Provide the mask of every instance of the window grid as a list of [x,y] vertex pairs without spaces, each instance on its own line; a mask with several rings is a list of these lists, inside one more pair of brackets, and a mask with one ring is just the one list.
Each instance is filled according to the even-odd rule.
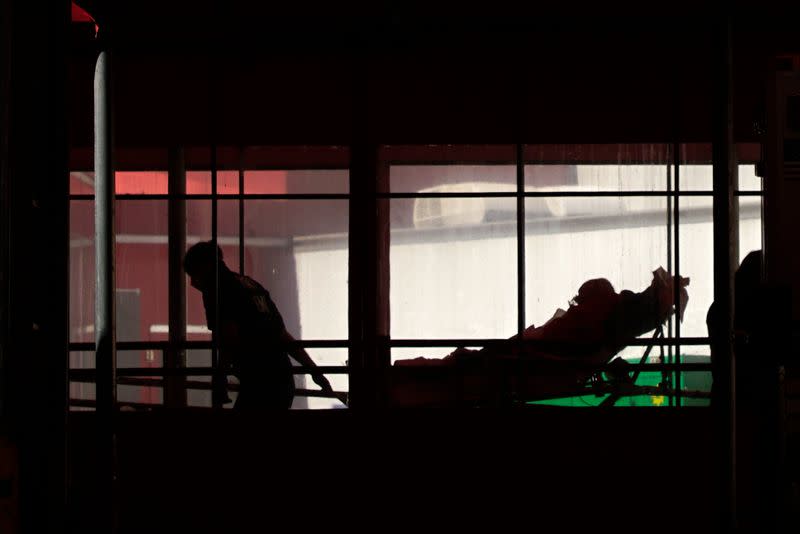
[[[669,157],[667,162],[658,164],[665,167],[666,189],[661,191],[641,190],[609,191],[558,191],[534,192],[525,190],[524,167],[530,160],[523,160],[523,145],[516,145],[516,158],[517,182],[515,191],[491,192],[394,192],[376,194],[377,198],[388,199],[453,198],[517,198],[517,239],[518,261],[517,298],[518,310],[518,332],[525,327],[525,288],[524,276],[518,275],[525,270],[524,247],[524,199],[542,197],[546,198],[571,197],[654,197],[667,199],[666,220],[667,247],[668,255],[667,260],[668,272],[676,277],[680,276],[680,228],[680,198],[696,197],[713,198],[713,190],[680,190],[680,170],[685,164],[682,160],[682,144],[674,143],[669,146]],[[681,406],[682,389],[681,384],[681,373],[692,370],[711,371],[711,363],[685,363],[680,360],[681,348],[685,346],[710,346],[710,337],[684,337],[681,332],[680,321],[674,321],[671,315],[668,322],[668,337],[658,341],[638,339],[627,346],[653,346],[668,347],[666,363],[631,364],[635,368],[644,368],[669,373],[670,389],[669,406]],[[449,347],[482,346],[489,344],[509,341],[502,339],[472,339],[468,338],[442,339],[421,339],[405,340],[390,338],[390,347]],[[763,190],[740,190],[736,188],[733,193],[735,197],[763,197]],[[394,160],[385,163],[392,165],[413,165],[426,164],[424,160]],[[675,287],[674,297],[675,310],[679,301],[679,288]],[[493,164],[507,164],[510,162],[492,161]],[[441,159],[429,163],[443,165]],[[483,161],[467,163],[488,163]],[[567,163],[576,164],[575,160]]]
[[[680,190],[680,169],[684,164],[681,160],[680,145],[674,143],[671,147],[673,158],[672,163],[665,163],[667,188],[663,191],[636,190],[616,191],[570,191],[538,192],[525,190],[525,161],[521,158],[524,145],[517,145],[516,176],[516,190],[507,192],[412,193],[408,192],[376,192],[375,199],[460,198],[512,198],[517,200],[517,240],[518,262],[517,297],[518,311],[517,330],[523,329],[525,324],[524,237],[524,199],[540,197],[658,197],[667,199],[667,213],[668,263],[671,274],[680,275],[680,197],[714,197],[711,190]],[[212,151],[211,194],[116,194],[116,200],[161,200],[184,199],[212,201],[212,239],[217,240],[217,201],[222,200],[239,200],[239,235],[240,271],[244,271],[243,221],[245,200],[290,200],[294,199],[323,200],[329,199],[350,200],[352,192],[329,194],[244,194],[244,166],[240,163],[238,178],[239,193],[235,194],[218,194],[214,151]],[[682,346],[708,346],[709,337],[682,337],[679,322],[670,319],[668,337],[655,342],[643,339],[632,342],[629,346],[647,346],[652,344],[668,348],[670,356],[664,364],[644,364],[648,370],[672,371],[673,390],[677,395],[669,402],[680,406],[680,371],[710,369],[710,364],[682,363],[677,356]],[[389,347],[440,347],[485,345],[507,341],[499,339],[389,339]],[[306,348],[318,347],[345,348],[351,346],[349,340],[302,340],[297,343]],[[150,376],[165,376],[174,372],[187,376],[201,376],[209,368],[185,368],[180,370],[156,369]],[[167,346],[162,342],[120,343],[118,348],[167,350]],[[213,348],[216,343],[186,341],[180,348]],[[763,197],[763,191],[737,190],[733,191],[736,197]],[[327,366],[319,369],[331,374],[348,374],[347,366]],[[70,350],[93,350],[93,343],[70,343]],[[91,200],[95,196],[90,194],[70,194],[70,200]],[[142,369],[119,369],[119,376],[133,376]],[[279,169],[261,165],[263,170],[288,170],[283,165]],[[386,164],[410,164],[408,161],[385,161]],[[308,372],[305,368],[297,367],[294,373]],[[71,375],[81,373],[85,370],[72,370]],[[324,168],[342,170],[341,166]],[[303,169],[315,168],[304,165]],[[672,356],[673,348],[675,352],[674,362]]]
[[[327,164],[322,166],[306,165],[256,165],[245,167],[244,150],[239,149],[238,185],[238,194],[218,193],[218,171],[235,169],[225,169],[217,167],[217,148],[212,146],[210,153],[210,169],[186,166],[185,171],[201,170],[205,172],[210,170],[211,193],[190,193],[176,194],[172,192],[148,194],[115,194],[115,202],[158,200],[170,202],[177,200],[211,200],[211,241],[217,244],[219,236],[218,219],[218,202],[222,200],[238,200],[238,215],[239,273],[244,274],[245,235],[244,228],[245,200],[350,200],[351,193],[287,193],[279,194],[245,193],[244,180],[246,170],[277,170],[281,171],[302,170],[347,170],[346,167]],[[183,341],[177,345],[166,341],[117,341],[117,351],[125,350],[182,351],[190,349],[204,349],[212,351],[212,365],[208,367],[192,367],[170,368],[166,366],[155,368],[117,368],[118,385],[128,385],[144,376],[161,378],[157,385],[152,377],[140,385],[162,387],[169,376],[210,376],[217,363],[217,342],[212,332],[212,341]],[[294,342],[302,348],[350,348],[349,340],[321,340],[305,339]],[[69,369],[70,383],[79,384],[95,380],[95,370],[79,369]],[[332,375],[349,375],[348,366],[328,366],[318,365],[313,370]],[[69,351],[94,351],[94,342],[69,342]],[[75,201],[94,201],[94,194],[69,193],[70,206]],[[84,399],[71,399],[70,408],[86,408],[95,401]],[[312,369],[305,366],[293,366],[292,372],[296,375],[307,375]],[[297,391],[297,396],[313,397],[319,395],[313,390]],[[187,383],[186,392],[197,388],[198,384]],[[124,402],[118,404],[137,407],[137,403]],[[202,389],[211,389],[210,386],[198,386]],[[219,408],[221,403],[213,402]]]

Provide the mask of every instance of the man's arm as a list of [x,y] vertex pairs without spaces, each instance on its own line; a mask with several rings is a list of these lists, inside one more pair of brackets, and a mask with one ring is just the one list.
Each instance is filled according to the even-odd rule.
[[[284,329],[282,335],[282,339],[287,345],[287,350],[292,358],[298,362],[302,366],[312,368],[316,367],[316,363],[310,357],[303,347],[295,344],[295,339]],[[311,375],[314,382],[319,385],[322,391],[338,399],[344,403],[346,401],[340,396],[335,394],[329,382],[325,376],[317,371],[312,370]]]

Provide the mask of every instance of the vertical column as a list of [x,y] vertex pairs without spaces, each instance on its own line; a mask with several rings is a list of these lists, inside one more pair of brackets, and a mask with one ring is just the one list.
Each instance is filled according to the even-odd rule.
[[[682,164],[681,159],[680,144],[676,142],[673,147],[674,187],[673,215],[674,223],[673,229],[674,247],[674,264],[673,275],[677,280],[681,274],[681,227],[680,192],[681,180],[680,173]],[[673,379],[674,402],[676,406],[681,406],[681,391],[682,385],[680,365],[681,361],[681,347],[680,343],[681,333],[681,323],[678,311],[680,300],[680,285],[674,284],[673,302],[676,312],[674,316],[675,336],[678,340],[674,348],[674,362],[676,366]]]
[[361,100],[367,96],[362,86],[367,84],[363,62],[355,58],[353,62],[353,86],[352,90],[353,128],[351,134],[349,176],[350,203],[349,201],[348,261],[348,337],[350,345],[348,355],[350,408],[360,408],[362,404],[368,404],[366,386],[363,330],[362,323],[364,315],[363,288],[365,284],[363,268],[365,251],[363,235],[362,212],[365,184],[371,179],[363,162],[362,151],[367,152],[361,147],[366,144],[364,132],[368,111],[361,109],[367,105]]
[[800,138],[792,116],[792,102],[800,92],[800,67],[794,57],[778,56],[769,59],[767,94],[768,112],[764,154],[767,172],[764,180],[763,217],[763,263],[764,281],[763,294],[758,305],[760,312],[755,336],[757,349],[763,356],[758,363],[758,384],[759,398],[756,404],[760,421],[756,443],[762,459],[759,506],[761,517],[774,519],[766,526],[778,532],[791,520],[791,484],[788,473],[786,452],[790,421],[795,411],[784,399],[784,379],[794,382],[798,373],[791,361],[797,350],[796,336],[800,322],[800,290],[796,276],[800,269],[800,254],[794,230],[800,222],[800,214],[796,208],[800,193],[800,180],[796,171]]
[[[379,356],[379,342],[378,329],[381,322],[378,316],[378,295],[383,295],[388,304],[388,296],[378,290],[379,271],[383,268],[378,260],[378,240],[376,190],[377,147],[362,139],[351,144],[351,191],[349,237],[350,246],[349,259],[349,337],[351,344],[349,362],[351,367],[350,384],[351,407],[373,407],[379,403],[380,389],[378,382],[382,374],[379,370],[386,365]],[[388,269],[388,262],[384,261],[384,267]]]
[[[219,302],[220,298],[219,289],[220,264],[215,254],[214,277],[214,305],[212,311],[212,318],[210,323],[213,325],[212,334],[211,365],[216,375],[212,377],[212,407],[219,409],[224,407],[227,384],[227,375],[219,372]],[[216,93],[212,89],[211,118],[211,134],[212,138],[211,151],[211,189],[212,193],[211,206],[211,241],[215,250],[218,246],[218,198],[217,147],[213,140],[216,133],[216,124],[213,99]],[[214,83],[212,79],[212,88]]]
[[95,219],[96,262],[95,321],[95,341],[97,376],[97,411],[108,424],[115,409],[116,395],[115,299],[114,210],[115,179],[114,175],[111,79],[111,54],[107,49],[99,53],[96,65],[94,83],[94,115]]
[[[11,47],[11,2],[3,1],[0,7],[0,62],[2,66],[0,73],[0,230],[0,290],[0,421],[6,421],[8,414],[6,407],[8,386],[7,377],[7,370],[9,354],[9,289],[9,252],[11,240],[10,229],[10,179],[9,156],[10,113]],[[4,435],[8,430],[3,424],[0,428],[0,436]]]
[[244,147],[240,147],[238,151],[238,227],[239,237],[238,241],[239,251],[239,270],[240,274],[245,275],[245,261],[246,257],[245,252],[245,211],[244,192],[245,188],[244,184],[245,172],[245,151]]
[[[184,152],[183,148],[173,147],[169,152],[168,185],[169,189],[168,212],[168,259],[169,273],[168,277],[169,297],[169,348],[165,354],[165,367],[169,369],[177,369],[185,366],[186,310],[185,277],[182,266],[183,257],[186,247],[186,181]],[[183,407],[187,404],[185,377],[172,374],[166,379],[164,393],[165,405],[169,407]]]
[[[219,131],[221,117],[219,107],[220,61],[218,47],[214,34],[208,58],[208,80],[209,98],[208,103],[210,159],[211,183],[211,241],[214,248],[218,247],[218,152],[217,138]],[[214,304],[210,323],[214,325],[212,332],[211,364],[215,374],[212,378],[212,407],[216,409],[223,409],[227,396],[227,375],[219,369],[220,360],[219,349],[219,326],[220,299],[219,286],[220,264],[215,255],[214,274]]]
[[374,273],[371,302],[372,306],[370,317],[375,317],[370,325],[374,338],[375,365],[378,371],[376,387],[378,388],[377,400],[380,405],[388,404],[389,373],[391,364],[390,331],[390,199],[381,195],[390,193],[390,168],[388,163],[380,161],[379,145],[373,144],[373,153],[376,171],[375,184],[376,198],[370,211],[371,215],[369,223],[374,229],[371,235],[373,247],[373,255],[369,264]]
[[[678,234],[678,228],[674,228],[673,217],[675,213],[674,204],[676,196],[669,195],[666,199],[667,255],[667,264],[670,275],[675,275],[675,269],[673,261],[673,250],[675,246],[673,243],[673,236]],[[673,193],[673,166],[676,171],[680,162],[679,150],[680,145],[677,141],[670,145],[669,154],[672,158],[672,164],[667,163],[666,170],[666,189],[667,193]],[[662,363],[672,363],[673,349],[672,345],[666,346],[666,359],[664,359],[665,353],[663,344],[660,349]],[[678,321],[677,313],[668,318],[668,337],[672,338],[674,334],[674,326]],[[662,383],[670,383],[669,373],[666,371],[662,371]],[[672,397],[670,394],[669,402],[672,406]],[[676,129],[675,139],[679,138]],[[673,116],[677,115],[676,111]]]
[[96,274],[95,309],[96,396],[97,408],[97,482],[98,512],[95,518],[99,528],[114,532],[115,480],[116,357],[115,312],[115,250],[114,205],[115,197],[112,71],[112,58],[109,50],[106,46],[100,53],[96,63],[94,79],[94,156],[95,178],[95,270]]
[[369,66],[366,58],[358,56],[354,64],[353,91],[353,126],[350,159],[349,279],[349,339],[351,343],[349,359],[350,371],[350,406],[354,408],[370,408],[385,405],[386,382],[389,360],[388,338],[389,308],[389,233],[388,200],[378,198],[380,193],[388,192],[388,168],[380,168],[378,160],[378,146],[370,117],[369,82]]
[[715,406],[717,450],[719,455],[718,475],[719,479],[719,526],[722,531],[735,531],[737,527],[736,434],[735,416],[736,412],[736,366],[732,343],[733,323],[733,270],[737,260],[733,255],[735,248],[732,240],[735,235],[733,227],[735,170],[733,144],[732,44],[730,16],[726,12],[715,28],[715,43],[713,60],[713,141],[712,148],[713,170],[714,299],[715,313],[714,335],[712,342],[717,374],[715,378]]
[[5,337],[2,348],[3,368],[7,378],[0,388],[0,394],[4,399],[4,423],[8,423],[11,436],[19,451],[19,485],[20,529],[25,532],[63,532],[66,507],[65,475],[68,341],[68,262],[69,246],[68,221],[67,68],[70,3],[64,0],[47,3],[12,0],[3,2],[3,39],[11,49],[5,50],[2,64],[4,121],[3,188],[6,202],[4,220],[0,222],[1,242],[7,262],[3,269],[4,302],[0,303]]
[[525,200],[524,144],[518,143],[516,146],[516,182],[517,194],[516,198],[517,252],[517,299],[518,303],[517,322],[517,333],[521,339],[522,334],[526,327],[526,319],[525,315],[526,307],[526,274],[525,267],[526,263],[525,252],[526,239],[525,220],[525,209],[526,205]]

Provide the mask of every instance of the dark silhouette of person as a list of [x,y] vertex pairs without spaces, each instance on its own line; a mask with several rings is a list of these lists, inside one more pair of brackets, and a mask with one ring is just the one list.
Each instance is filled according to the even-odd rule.
[[[763,281],[762,265],[764,260],[762,250],[754,250],[746,255],[734,275],[733,316],[733,351],[735,355],[734,413],[736,442],[737,515],[741,526],[765,532],[775,531],[782,480],[779,475],[780,424],[779,417],[779,365],[775,355],[786,349],[775,345],[775,339],[779,339],[782,309],[770,299],[769,288]],[[731,363],[720,360],[720,354],[724,354],[719,337],[723,319],[713,302],[707,315],[708,332],[711,338],[712,386],[712,403],[719,412],[718,417],[725,416],[731,394],[730,384],[722,381],[729,376]],[[723,437],[729,441],[731,429],[722,426]],[[730,446],[729,442],[718,445]]]
[[[479,376],[487,376],[485,369],[491,360],[514,361],[516,365],[540,363],[541,367],[530,367],[535,372],[523,371],[517,366],[512,372],[518,377],[524,377],[524,382],[518,379],[520,390],[531,396],[564,396],[573,394],[576,386],[584,383],[602,365],[607,363],[635,338],[659,327],[675,312],[681,321],[689,298],[688,293],[689,278],[674,277],[660,267],[654,271],[651,285],[639,293],[627,290],[617,293],[610,281],[604,278],[589,279],[582,284],[567,310],[558,309],[552,318],[540,326],[531,325],[520,334],[508,338],[511,343],[494,343],[479,350],[460,347],[443,358],[430,359],[422,357],[394,362],[393,367],[460,365],[460,372],[476,371]],[[615,381],[633,382],[626,361],[619,358],[611,362],[607,374]],[[402,382],[398,381],[393,393],[400,403],[415,402],[416,387],[408,388],[410,395],[403,390]],[[469,393],[470,385],[459,390],[459,395]],[[500,383],[499,388],[507,390],[512,386]],[[675,292],[677,288],[679,299],[675,307]],[[527,345],[524,341],[536,342]]]
[[[222,250],[209,241],[198,243],[189,248],[184,259],[184,267],[192,286],[202,293],[208,328],[217,334],[219,350],[219,365],[215,372],[213,383],[216,390],[227,404],[227,376],[230,371],[240,382],[239,394],[233,408],[238,410],[263,409],[289,409],[296,391],[289,356],[305,367],[317,367],[304,348],[296,344],[294,339],[287,331],[281,315],[266,289],[252,278],[231,271],[224,262]],[[312,372],[313,381],[326,393],[335,396],[326,376],[318,372]],[[218,261],[219,287],[215,293],[215,270]],[[215,324],[215,311],[218,316]]]

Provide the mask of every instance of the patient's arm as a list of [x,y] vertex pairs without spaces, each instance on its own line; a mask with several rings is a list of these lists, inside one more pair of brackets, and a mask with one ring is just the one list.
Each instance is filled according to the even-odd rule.
[[[635,293],[625,290],[620,293],[621,299],[619,304],[608,318],[606,324],[609,342],[613,346],[623,346],[630,340],[653,330],[666,321],[675,311],[675,278],[660,268],[653,273],[654,277],[650,286],[640,293]],[[678,316],[681,321],[688,299],[688,293],[685,287],[689,285],[689,278],[678,277],[677,281],[679,285],[678,310]]]

